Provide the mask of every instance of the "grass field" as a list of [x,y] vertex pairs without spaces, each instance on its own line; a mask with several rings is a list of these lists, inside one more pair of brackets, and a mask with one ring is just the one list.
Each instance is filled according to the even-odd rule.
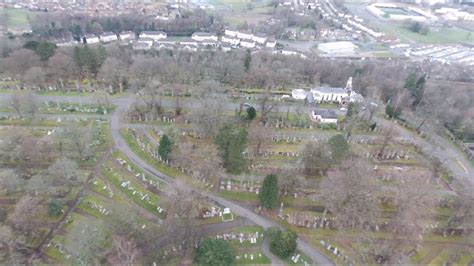
[[34,17],[34,13],[24,9],[4,8],[0,10],[0,16],[6,17],[7,19],[7,25],[8,27],[19,28],[29,28],[29,20],[33,18]]
[[474,34],[469,31],[458,28],[441,27],[439,28],[430,28],[429,33],[425,35],[413,32],[406,28],[405,28],[403,24],[390,22],[386,23],[378,21],[380,22],[374,22],[376,27],[379,27],[381,31],[389,35],[397,36],[400,40],[405,41],[421,43],[435,43],[439,44],[456,43],[470,43],[474,44]]

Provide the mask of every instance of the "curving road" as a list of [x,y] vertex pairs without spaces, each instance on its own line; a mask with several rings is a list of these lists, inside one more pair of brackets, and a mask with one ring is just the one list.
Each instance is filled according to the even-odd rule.
[[[183,189],[189,192],[193,192],[199,194],[212,200],[223,206],[231,208],[233,212],[241,217],[246,218],[256,224],[265,228],[266,229],[270,227],[281,227],[278,223],[261,216],[233,202],[207,192],[199,190],[189,186],[188,185],[160,172],[143,160],[132,151],[120,133],[123,124],[121,120],[131,101],[130,99],[119,99],[113,102],[118,106],[111,118],[110,123],[110,128],[112,133],[112,137],[115,143],[115,147],[120,150],[135,164],[142,168],[149,174],[161,180],[170,186],[175,189]],[[333,265],[330,259],[325,255],[306,242],[299,238],[298,239],[298,248],[312,259],[314,263],[325,265]]]

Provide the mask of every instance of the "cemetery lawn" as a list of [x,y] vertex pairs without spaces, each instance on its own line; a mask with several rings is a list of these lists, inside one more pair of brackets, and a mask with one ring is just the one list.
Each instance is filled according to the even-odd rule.
[[247,192],[227,191],[224,190],[219,192],[220,196],[221,196],[228,199],[233,200],[247,202],[255,202],[255,203],[259,201],[258,195],[255,193]]
[[307,255],[303,253],[299,250],[296,250],[295,255],[298,254],[300,254],[299,261],[296,263],[294,263],[291,259],[292,256],[289,257],[284,260],[288,265],[305,265],[303,261],[304,261],[311,265],[312,263],[312,262],[311,258],[307,256]]
[[147,162],[153,166],[158,170],[163,173],[169,176],[174,178],[180,176],[180,172],[178,170],[163,164],[153,157],[152,155],[145,151],[141,149],[138,143],[135,139],[133,135],[128,130],[122,129],[121,132],[122,135],[126,141],[129,147],[138,155]]
[[[108,166],[103,165],[102,171],[107,178],[129,198],[133,200],[136,204],[147,210],[157,216],[164,219],[166,215],[164,211],[161,213],[158,212],[157,207],[164,208],[163,204],[159,196],[150,191],[145,188],[138,182],[134,180],[129,175],[127,179],[123,177],[128,175],[123,171],[118,169],[118,167],[114,167],[110,162],[106,165]],[[130,186],[134,188],[136,193],[122,186],[122,182],[130,182]],[[147,200],[142,200],[141,192],[143,195],[147,194],[150,198]],[[108,171],[107,167],[112,168]]]
[[232,247],[237,248],[249,248],[262,245],[264,239],[263,234],[265,230],[262,227],[258,226],[246,226],[244,227],[238,227],[232,230],[231,232],[237,234],[243,233],[244,234],[254,234],[257,232],[259,233],[259,237],[257,239],[257,243],[252,243],[248,240],[243,241],[242,243],[237,239],[230,240],[230,243]]
[[[242,252],[244,253],[239,253],[240,259],[237,259],[235,260],[235,264],[249,264],[253,265],[266,264],[271,264],[271,261],[260,249],[259,252],[254,252],[248,253]],[[250,255],[253,255],[253,260],[250,259]],[[247,258],[245,258],[244,254],[247,254]]]

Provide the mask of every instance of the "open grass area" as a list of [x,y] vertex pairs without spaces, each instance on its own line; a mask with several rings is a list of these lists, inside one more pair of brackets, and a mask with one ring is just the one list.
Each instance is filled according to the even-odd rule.
[[[109,163],[107,167],[105,165],[103,168],[103,172],[106,177],[118,188],[138,205],[156,215],[159,217],[163,218],[167,215],[164,210],[160,211],[160,208],[163,208],[163,200],[161,200],[159,196],[148,190],[138,182],[129,177],[126,178],[127,175],[122,171],[115,168],[111,168],[112,164]],[[123,184],[128,183],[128,186]]]
[[243,192],[225,191],[221,191],[220,194],[220,196],[231,200],[244,201],[257,202],[259,201],[258,196],[257,194],[248,192]]
[[177,169],[170,167],[162,163],[147,152],[141,149],[138,143],[135,139],[130,131],[126,130],[122,130],[121,133],[132,150],[143,159],[153,166],[158,170],[163,173],[169,176],[174,177],[180,176],[181,174]]
[[29,26],[29,20],[33,18],[34,18],[35,14],[25,9],[7,8],[4,8],[0,9],[0,16],[2,16],[7,18],[7,23],[8,27],[19,28],[28,28]]
[[238,254],[236,260],[235,259],[235,264],[247,264],[256,265],[267,264],[271,264],[271,260],[267,257],[265,255],[262,251],[257,251],[259,252],[243,252]]
[[426,43],[445,44],[454,43],[452,44],[463,43],[474,43],[474,34],[469,31],[463,29],[457,28],[442,27],[438,28],[430,28],[430,31],[425,35],[419,33],[413,32],[406,28],[403,24],[397,23],[386,23],[378,21],[379,22],[374,22],[381,30],[387,34],[399,37],[403,41],[413,41],[419,43]]

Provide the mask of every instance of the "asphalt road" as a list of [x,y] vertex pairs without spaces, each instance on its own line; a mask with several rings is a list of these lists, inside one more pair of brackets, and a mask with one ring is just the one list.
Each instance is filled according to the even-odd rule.
[[[223,206],[228,207],[236,214],[241,217],[245,218],[266,229],[270,227],[281,227],[280,225],[273,221],[259,215],[233,202],[210,193],[193,188],[182,182],[177,181],[173,178],[162,173],[151,166],[134,153],[128,146],[120,133],[120,129],[122,128],[122,122],[121,120],[131,101],[130,99],[121,99],[113,101],[117,106],[117,108],[110,120],[110,128],[112,133],[112,137],[115,143],[115,147],[123,152],[131,161],[150,174],[166,183],[173,188],[196,193],[208,198]],[[298,239],[298,248],[312,259],[314,263],[325,265],[333,265],[330,259],[325,255],[308,243],[299,238]]]

